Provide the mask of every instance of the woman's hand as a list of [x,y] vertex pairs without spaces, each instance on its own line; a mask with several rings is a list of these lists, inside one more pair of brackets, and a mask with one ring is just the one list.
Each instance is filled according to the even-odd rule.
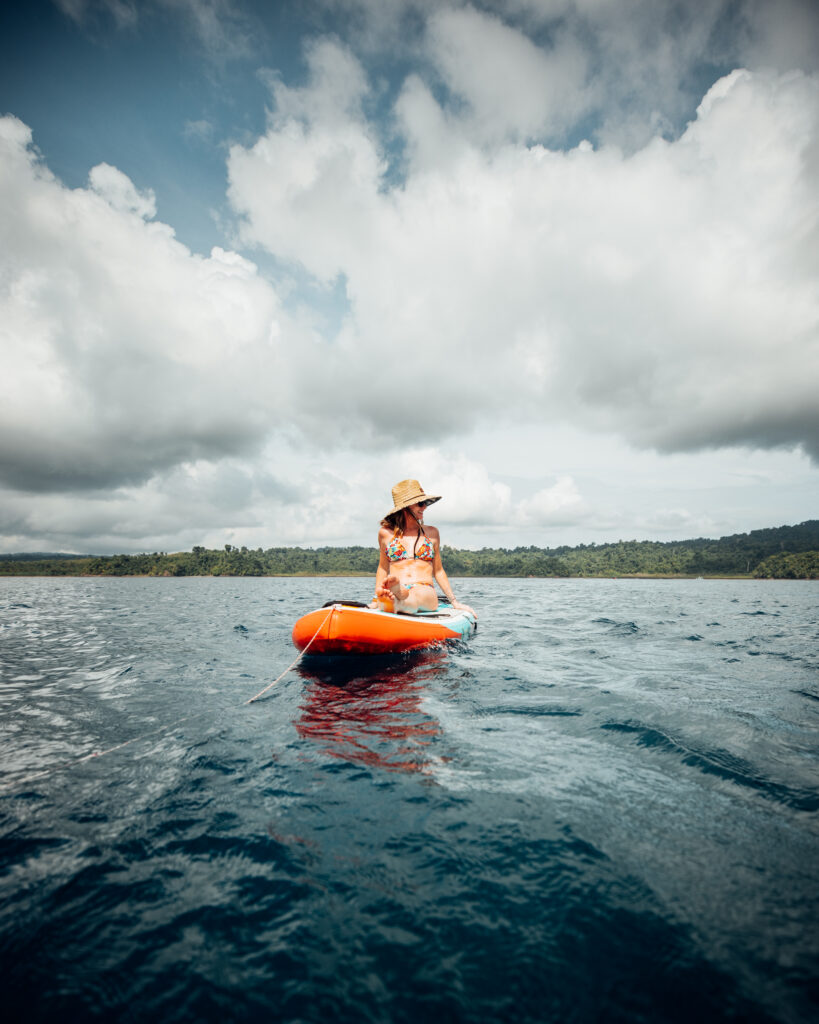
[[458,610],[462,610],[472,614],[477,621],[477,613],[469,606],[455,599],[451,603],[452,607]]

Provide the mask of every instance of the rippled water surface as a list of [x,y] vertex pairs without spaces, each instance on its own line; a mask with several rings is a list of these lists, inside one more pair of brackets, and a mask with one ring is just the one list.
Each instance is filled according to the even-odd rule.
[[330,598],[368,596],[371,581],[304,579],[0,579],[0,681],[2,744],[0,919],[4,1018],[18,1020],[217,1021],[810,1021],[819,1013],[819,585],[799,582],[556,580],[456,580],[456,592],[481,614],[478,635],[465,646],[396,660],[302,661],[256,704],[243,703],[285,670],[296,655],[289,636],[294,618]]

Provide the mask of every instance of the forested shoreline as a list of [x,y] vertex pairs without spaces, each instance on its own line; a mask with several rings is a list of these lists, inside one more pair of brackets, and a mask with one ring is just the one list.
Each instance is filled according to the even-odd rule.
[[[721,577],[819,579],[819,519],[795,525],[753,531],[721,538],[666,542],[637,541],[544,548],[535,547],[460,549],[444,546],[443,557],[448,574],[456,577]],[[347,576],[375,574],[379,555],[374,547],[280,547],[249,549],[228,544],[222,550],[196,546],[189,552],[102,556],[41,553],[0,555],[0,576]]]

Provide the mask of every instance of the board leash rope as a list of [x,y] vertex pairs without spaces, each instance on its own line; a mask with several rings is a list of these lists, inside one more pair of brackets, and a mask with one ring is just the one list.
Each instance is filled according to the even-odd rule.
[[[169,731],[187,721],[202,717],[210,712],[201,711],[176,720],[172,723],[131,738],[104,750],[92,752],[81,757],[6,783],[0,783],[0,791],[16,789],[33,781],[76,766],[87,761],[118,751],[131,744],[163,732]],[[250,699],[243,702],[241,706],[246,706],[258,700],[291,671],[305,655],[333,613],[334,609],[332,606],[309,642],[294,660],[279,676]]]
[[8,790],[15,789],[41,778],[72,768],[82,763],[114,752],[136,742],[173,729],[185,722],[203,716],[208,713],[203,711],[186,716],[171,723],[131,738],[118,744],[106,749],[89,753],[79,758],[68,761],[7,783],[0,784],[0,790]]
[[295,667],[307,652],[331,616],[335,608],[331,607],[311,639],[291,664],[272,682],[265,687],[258,693],[245,702],[243,706],[249,705],[257,700],[267,692]]

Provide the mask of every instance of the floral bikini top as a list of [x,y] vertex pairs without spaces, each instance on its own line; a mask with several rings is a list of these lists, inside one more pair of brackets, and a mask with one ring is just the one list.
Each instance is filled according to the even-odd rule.
[[426,535],[423,535],[416,547],[414,556],[408,552],[403,542],[403,537],[395,533],[386,548],[387,557],[392,562],[413,558],[433,562],[435,553],[433,544]]

